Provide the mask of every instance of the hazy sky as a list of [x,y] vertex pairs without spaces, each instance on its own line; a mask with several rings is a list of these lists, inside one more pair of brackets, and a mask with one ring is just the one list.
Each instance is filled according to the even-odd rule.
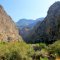
[[48,8],[56,1],[60,1],[60,0],[0,0],[0,4],[3,5],[3,6],[6,11],[12,18],[15,22],[19,20],[20,19],[24,18],[29,19],[36,19],[41,17],[45,17],[47,13]]

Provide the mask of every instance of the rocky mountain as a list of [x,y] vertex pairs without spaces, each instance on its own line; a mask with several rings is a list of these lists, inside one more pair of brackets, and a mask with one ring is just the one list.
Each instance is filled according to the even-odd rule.
[[29,26],[30,24],[34,24],[34,20],[28,19],[30,20],[26,19],[21,19],[16,23],[18,27],[18,28],[23,29],[25,27]]
[[19,30],[19,33],[23,38],[25,42],[25,39],[28,40],[26,39],[27,37],[31,32],[33,28],[38,22],[42,22],[44,18],[39,18],[35,20],[27,19],[22,19],[20,20],[16,23]]
[[13,41],[21,39],[20,40],[22,39],[19,35],[18,29],[17,28],[11,17],[5,12],[4,8],[0,5],[0,41]]
[[31,19],[21,19],[17,22],[16,23],[17,27],[21,29],[20,30],[24,28],[25,27],[26,29],[26,27],[30,28],[34,28],[32,27],[35,26],[37,22],[43,20],[45,18],[39,18],[35,20]]
[[40,23],[40,22],[37,23],[32,30],[32,31],[27,37],[25,40],[26,40],[26,42],[36,43],[37,42],[43,42],[49,44],[53,43],[55,40],[60,39],[60,2],[58,2],[60,1],[56,2],[52,5],[50,7],[47,13],[47,15],[44,20]]

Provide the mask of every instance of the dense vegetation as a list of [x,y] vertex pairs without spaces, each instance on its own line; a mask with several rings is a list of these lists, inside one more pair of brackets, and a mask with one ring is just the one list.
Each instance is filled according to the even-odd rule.
[[43,43],[31,44],[27,44],[24,42],[0,42],[0,60],[50,60],[48,59],[53,60],[54,60],[58,57],[60,57],[60,41],[56,41],[55,43],[48,45],[47,45]]
[[30,46],[30,45],[25,44],[27,43],[21,42],[12,42],[4,43],[6,42],[1,42],[0,45],[0,60],[32,60],[30,55],[33,54],[33,50]]

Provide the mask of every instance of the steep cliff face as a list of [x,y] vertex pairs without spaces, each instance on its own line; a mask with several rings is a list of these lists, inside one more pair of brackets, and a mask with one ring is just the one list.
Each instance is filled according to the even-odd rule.
[[21,38],[18,33],[19,33],[17,28],[11,17],[8,15],[7,14],[2,6],[0,4],[0,42],[1,40],[6,41],[10,41],[17,40],[21,39]]
[[[60,39],[60,2],[55,2],[53,5],[50,6],[50,8],[49,8],[46,18],[44,19],[45,20],[45,29],[44,30],[45,30],[45,34],[47,34],[45,35],[48,39],[47,38],[48,42],[50,42],[51,43],[54,42],[55,40]],[[46,35],[47,35],[47,36]]]
[[[47,27],[46,30],[50,37],[54,40],[55,39],[60,39],[59,35],[60,37],[60,2],[57,2],[55,3],[49,8],[48,13],[46,19],[46,23]],[[49,31],[47,31],[47,30],[48,30]]]
[[52,5],[51,5],[47,13],[47,15],[44,20],[43,22],[42,20],[41,24],[39,21],[33,29],[31,33],[29,34],[28,39],[29,42],[34,42],[32,43],[38,42],[51,43],[58,39],[60,39],[60,2],[56,2]]

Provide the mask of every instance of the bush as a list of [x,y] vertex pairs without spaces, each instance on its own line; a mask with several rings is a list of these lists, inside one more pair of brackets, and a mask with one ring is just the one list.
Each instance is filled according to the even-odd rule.
[[41,48],[45,48],[43,49],[47,48],[46,44],[44,43],[40,43],[39,46]]
[[40,59],[41,60],[48,60],[48,58],[46,57],[42,58],[41,56]]
[[41,51],[41,49],[47,49],[47,48],[46,44],[42,43],[38,43],[33,45],[35,46],[33,47],[36,52],[38,50]]
[[56,56],[60,56],[60,41],[59,40],[54,43],[55,44],[50,45],[48,51],[49,49],[49,52]]
[[30,47],[32,46],[25,44],[27,43],[21,42],[10,42],[6,43],[2,42],[0,44],[0,60],[32,60],[31,55],[32,53],[33,55],[34,50]]

